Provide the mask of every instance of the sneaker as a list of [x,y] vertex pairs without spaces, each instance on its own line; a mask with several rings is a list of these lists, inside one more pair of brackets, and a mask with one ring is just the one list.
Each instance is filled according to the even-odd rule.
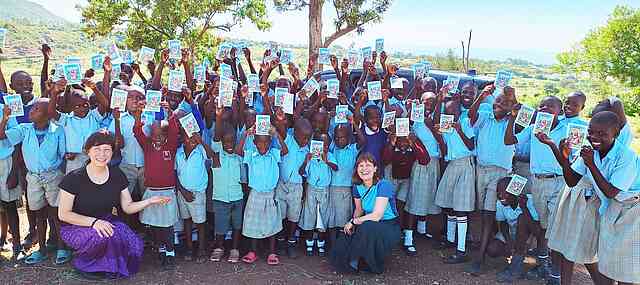
[[22,242],[22,247],[26,250],[28,250],[33,246],[34,242],[33,238],[34,236],[35,235],[30,232],[25,236],[23,243]]
[[408,246],[404,246],[405,252],[407,256],[413,256],[417,255],[417,250],[415,246],[414,245],[410,245]]
[[176,264],[175,257],[173,256],[166,256],[165,259],[164,266],[163,266],[165,270],[172,270],[176,268]]
[[19,245],[13,248],[13,250],[12,260],[16,261],[14,262],[19,262],[23,260],[26,256],[26,253],[20,245]]
[[444,263],[447,264],[458,264],[467,262],[469,258],[467,253],[465,252],[457,251],[457,249],[455,254],[450,256],[444,260]]
[[306,256],[313,256],[314,254],[314,246],[315,240],[311,239],[313,240],[305,240],[306,250]]
[[287,244],[287,254],[289,258],[293,259],[297,258],[296,245],[297,245],[296,242],[288,241]]
[[221,260],[224,255],[224,249],[220,248],[215,248],[217,249],[214,249],[210,257],[210,260],[214,262],[218,262],[221,261]]

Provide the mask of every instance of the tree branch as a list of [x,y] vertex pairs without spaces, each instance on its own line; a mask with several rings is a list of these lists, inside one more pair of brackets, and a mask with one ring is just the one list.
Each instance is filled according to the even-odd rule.
[[356,29],[359,25],[348,25],[343,29],[339,29],[325,39],[323,43],[323,47],[327,47],[336,40],[341,37]]

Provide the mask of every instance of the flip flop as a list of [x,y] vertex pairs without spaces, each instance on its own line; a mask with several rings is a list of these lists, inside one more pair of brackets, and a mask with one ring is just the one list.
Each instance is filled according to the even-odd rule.
[[253,263],[258,259],[255,252],[251,251],[250,250],[242,259],[242,261],[246,263],[251,264]]
[[67,250],[57,250],[56,253],[56,258],[54,264],[57,265],[62,265],[70,261],[71,257],[71,252]]
[[25,264],[30,265],[35,265],[43,262],[47,260],[48,258],[48,256],[44,254],[43,255],[40,251],[36,251],[34,252],[25,258]]
[[267,258],[267,264],[270,265],[278,265],[279,263],[279,259],[277,255],[275,254],[269,254]]

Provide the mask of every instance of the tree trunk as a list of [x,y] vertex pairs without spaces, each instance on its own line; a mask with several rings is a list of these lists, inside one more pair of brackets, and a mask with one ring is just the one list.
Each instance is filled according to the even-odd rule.
[[[322,37],[322,9],[324,0],[311,0],[309,4],[309,41],[308,45],[309,51],[309,56],[314,53],[318,52],[318,48],[322,47],[323,40]],[[317,64],[314,71],[318,71],[321,67]]]

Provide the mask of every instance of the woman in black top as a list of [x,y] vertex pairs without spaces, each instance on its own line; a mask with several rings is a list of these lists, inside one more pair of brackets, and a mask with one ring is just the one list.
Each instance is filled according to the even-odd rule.
[[64,223],[61,227],[61,236],[65,243],[75,250],[73,264],[85,277],[96,278],[108,273],[112,277],[127,277],[137,272],[142,255],[143,247],[143,242],[127,225],[119,221],[112,216],[114,207],[121,207],[126,214],[133,214],[153,205],[167,203],[170,199],[163,197],[156,197],[138,202],[133,202],[131,198],[126,177],[117,167],[108,165],[113,153],[115,142],[114,136],[105,131],[98,131],[89,137],[83,147],[90,159],[87,165],[66,175],[60,184],[59,218]]

